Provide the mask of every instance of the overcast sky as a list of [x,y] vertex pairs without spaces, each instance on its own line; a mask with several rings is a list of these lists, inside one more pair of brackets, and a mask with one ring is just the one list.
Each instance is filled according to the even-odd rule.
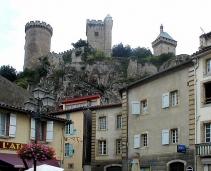
[[86,19],[104,20],[108,13],[113,18],[113,28],[112,33],[113,35],[112,46],[122,42],[125,45],[130,45],[133,49],[139,46],[148,48],[152,51],[151,43],[154,41],[159,34],[160,30],[160,25],[163,24],[165,33],[166,31],[177,43],[176,54],[188,54],[190,55],[197,51],[199,46],[199,36],[203,33],[202,28],[206,34],[211,31],[211,0],[120,0],[54,0],[0,0],[0,66],[5,65],[9,65],[13,67],[18,71],[22,71],[24,62],[25,24],[30,21],[40,20],[50,24],[53,28],[53,35],[51,41],[51,51],[57,52],[62,52],[72,48],[71,43],[77,42],[80,38],[86,40]]

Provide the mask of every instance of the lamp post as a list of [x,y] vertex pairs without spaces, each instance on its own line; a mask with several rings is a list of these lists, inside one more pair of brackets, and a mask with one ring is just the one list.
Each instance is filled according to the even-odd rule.
[[[42,116],[41,112],[41,108],[42,106],[47,108],[48,111],[48,107],[53,106],[54,101],[54,97],[52,96],[45,90],[39,85],[32,91],[34,96],[34,97],[37,101],[37,103],[36,104],[32,98],[30,98],[24,105],[26,110],[28,110],[35,111],[34,113],[30,115],[30,116],[34,118],[35,122],[35,144],[37,144],[38,134],[38,123],[40,119]],[[36,160],[34,160],[34,171],[36,171]],[[35,110],[36,107],[36,111]]]

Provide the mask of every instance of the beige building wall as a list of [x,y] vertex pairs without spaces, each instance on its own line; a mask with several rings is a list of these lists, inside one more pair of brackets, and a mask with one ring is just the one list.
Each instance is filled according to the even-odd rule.
[[[135,88],[129,90],[129,97],[128,95],[129,107],[129,117],[128,122],[129,156],[132,156],[133,152],[138,152],[142,155],[159,154],[168,153],[172,153],[176,152],[176,145],[179,144],[183,144],[189,146],[189,137],[188,123],[189,119],[188,114],[189,109],[188,106],[188,99],[189,99],[187,82],[188,78],[188,68],[165,76],[161,78]],[[163,145],[162,144],[162,130],[169,129],[178,128],[179,142],[176,144]],[[162,94],[174,91],[178,89],[178,105],[169,107],[164,109],[162,107]],[[148,103],[147,110],[146,114],[136,115],[132,115],[132,101],[141,101],[145,99],[147,99]],[[145,132],[149,135],[148,142],[149,146],[137,149],[134,149],[133,145],[134,145],[133,139],[135,134],[140,134]]]
[[[77,134],[71,135],[66,135],[64,129],[64,135],[66,140],[64,142],[64,146],[66,142],[67,143],[72,143],[73,145],[74,154],[72,156],[68,157],[65,157],[64,155],[64,167],[65,171],[68,170],[69,170],[68,167],[69,164],[73,164],[74,165],[74,169],[71,170],[77,170],[81,171],[82,169],[83,151],[83,122],[84,118],[83,115],[83,111],[78,111],[69,113],[70,115],[70,119],[74,124],[74,129],[76,129]],[[59,115],[59,117],[64,118],[66,118],[66,114],[62,114],[64,115]]]
[[[157,45],[153,47],[153,52],[154,56],[158,56],[164,53],[171,53],[171,52],[175,54],[176,56],[176,49],[174,44],[173,46],[170,42],[169,44],[167,40],[166,42],[157,43]],[[173,44],[173,41],[172,42]]]
[[[11,112],[8,110],[4,110],[0,109],[0,113],[15,114],[16,116],[16,132],[15,137],[4,136],[0,136],[0,141],[24,144],[26,144],[32,141],[30,138],[31,124],[31,118],[25,112],[24,114],[19,112]],[[53,121],[53,140],[52,142],[41,142],[48,146],[50,146],[54,148],[56,153],[56,159],[60,161],[61,160],[63,160],[63,143],[64,139],[63,137],[64,123],[61,122]],[[1,149],[1,153],[5,153],[16,154],[17,150],[18,149]],[[47,121],[46,119],[42,118],[41,117],[41,121]],[[53,120],[48,119],[48,121],[52,121]]]

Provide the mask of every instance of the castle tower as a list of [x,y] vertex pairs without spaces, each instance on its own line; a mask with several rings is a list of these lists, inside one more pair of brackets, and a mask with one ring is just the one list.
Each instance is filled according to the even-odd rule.
[[87,19],[86,26],[86,34],[88,43],[94,48],[97,49],[101,49],[107,52],[108,55],[111,55],[112,37],[112,31],[113,21],[111,16],[109,15],[108,14],[104,20],[105,21],[99,20],[91,20]]
[[161,23],[160,29],[160,33],[154,42],[152,42],[152,45],[154,56],[158,56],[164,53],[168,53],[173,52],[176,56],[176,51],[177,41],[176,41],[167,33],[163,31],[163,26]]
[[35,68],[38,64],[38,58],[49,53],[50,51],[51,43],[51,39],[53,32],[53,31],[52,27],[44,22],[36,21],[29,21],[25,26],[25,34],[26,32],[25,41],[25,45],[24,47],[25,51],[24,64],[24,68]]

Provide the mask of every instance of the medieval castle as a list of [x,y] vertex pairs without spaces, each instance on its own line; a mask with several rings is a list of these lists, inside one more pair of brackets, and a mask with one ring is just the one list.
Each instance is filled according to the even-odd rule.
[[[53,33],[53,28],[48,24],[44,22],[36,21],[29,21],[25,26],[25,47],[24,68],[32,68],[36,67],[38,62],[38,58],[45,55],[50,54],[51,40]],[[112,41],[112,31],[113,21],[111,16],[107,15],[104,20],[105,21],[99,20],[91,20],[87,19],[86,24],[86,32],[87,40],[92,47],[97,49],[101,49],[105,51],[109,55],[111,55]],[[153,51],[155,56],[157,56],[163,53],[173,52],[176,56],[176,50],[177,42],[167,33],[163,31],[163,27],[161,24],[160,29],[160,33],[156,39],[156,40],[152,42]],[[61,57],[65,52],[60,54],[53,53],[53,56],[57,56]],[[81,60],[75,59],[71,62],[81,62]]]

